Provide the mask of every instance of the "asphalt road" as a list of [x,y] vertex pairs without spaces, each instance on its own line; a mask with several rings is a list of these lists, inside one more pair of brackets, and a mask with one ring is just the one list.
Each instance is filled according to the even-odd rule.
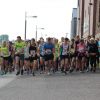
[[0,100],[100,100],[100,73],[74,73],[66,75],[66,76],[62,74],[59,73],[54,75],[49,76],[45,75],[39,75],[39,74],[34,77],[25,75],[23,76],[16,76],[12,74],[13,75],[0,76]]

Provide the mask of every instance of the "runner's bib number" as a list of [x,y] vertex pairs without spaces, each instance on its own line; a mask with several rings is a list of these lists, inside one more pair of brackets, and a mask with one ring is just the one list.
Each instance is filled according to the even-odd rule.
[[47,49],[46,52],[46,54],[51,54],[53,52],[49,49]]
[[67,55],[68,53],[67,49],[69,48],[63,48],[63,52],[62,55]]
[[32,57],[35,57],[36,53],[35,54],[35,50],[33,50],[30,52]]
[[83,52],[84,51],[84,47],[82,46],[79,47],[79,52]]

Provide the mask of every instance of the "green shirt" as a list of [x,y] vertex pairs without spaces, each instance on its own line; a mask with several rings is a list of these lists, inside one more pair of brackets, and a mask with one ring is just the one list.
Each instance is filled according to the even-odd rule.
[[8,57],[9,55],[9,49],[6,47],[1,47],[0,51],[1,49],[1,55],[4,57]]
[[59,57],[59,44],[55,44],[55,56],[56,58]]
[[22,42],[15,42],[15,46],[16,52],[18,52],[23,53],[24,45],[25,47],[25,42],[21,41]]

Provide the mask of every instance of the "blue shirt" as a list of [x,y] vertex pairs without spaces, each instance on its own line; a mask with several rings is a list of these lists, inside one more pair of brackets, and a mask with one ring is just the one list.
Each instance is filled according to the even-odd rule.
[[[98,41],[98,47],[100,47],[100,41]],[[100,52],[100,48],[98,48],[99,53]]]
[[48,54],[52,54],[53,53],[52,49],[53,51],[54,45],[51,43],[47,43],[44,45],[45,53]]
[[43,57],[44,53],[44,47],[45,43],[41,44],[40,45],[39,50],[40,48],[40,53]]

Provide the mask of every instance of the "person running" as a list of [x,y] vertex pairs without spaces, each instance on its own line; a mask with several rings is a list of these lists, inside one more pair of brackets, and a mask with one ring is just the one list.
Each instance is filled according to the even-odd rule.
[[58,71],[59,63],[59,58],[60,50],[60,46],[58,42],[58,39],[54,39],[55,52],[54,53],[54,66],[53,64],[54,68],[54,72],[57,71]]
[[38,60],[37,51],[37,47],[35,41],[35,39],[31,39],[31,44],[29,48],[30,60],[32,71],[32,75],[35,76],[35,72],[37,68],[37,58]]
[[[98,43],[98,47],[99,55],[99,60],[100,58],[100,39],[99,37]],[[100,59],[99,61],[99,69],[100,67]]]
[[[99,57],[100,59],[100,38],[98,41],[98,47]],[[100,64],[99,67],[100,69]]]
[[29,74],[30,68],[30,56],[29,51],[30,43],[31,42],[27,41],[24,43],[26,44],[24,48],[24,68],[26,69],[27,73],[28,74]]
[[60,52],[59,62],[59,66],[63,73],[63,68],[61,68],[61,56],[62,50],[61,46],[64,42],[65,38],[63,37],[61,37],[61,41],[59,42],[60,48],[59,52]]
[[43,38],[40,38],[39,53],[40,57],[40,74],[44,72],[45,68],[44,63],[44,56],[45,52],[44,47],[45,43]]
[[63,43],[65,38],[63,37],[61,37],[61,41],[59,43],[61,46],[62,44]]
[[63,44],[62,42],[61,48],[61,52],[62,50],[61,55],[61,69],[65,69],[60,71],[63,71],[65,74],[66,76],[68,70],[69,70],[68,66],[69,68],[69,62],[68,64],[69,58],[69,39],[67,38],[66,37]]
[[99,55],[100,53],[99,48],[100,44],[99,46],[100,41],[98,37],[96,40],[96,44],[98,48],[98,52],[96,58],[96,63],[98,64],[96,64],[99,69]]
[[77,45],[78,55],[78,60],[79,68],[80,72],[84,72],[85,64],[86,51],[86,46],[83,39],[81,39],[79,44]]
[[8,62],[9,66],[9,72],[13,72],[14,70],[13,60],[14,58],[14,47],[11,41],[9,41],[8,44],[9,52],[10,54]]
[[24,50],[25,42],[20,38],[22,37],[18,36],[16,41],[14,45],[15,45],[15,66],[17,70],[16,76],[17,74],[18,76],[21,72],[21,75],[23,75],[23,71],[24,59]]
[[70,59],[70,73],[73,72],[76,64],[75,55],[75,40],[73,39],[71,39],[70,47],[69,51],[70,57],[69,55]]
[[50,75],[50,71],[53,65],[51,64],[53,64],[54,54],[54,46],[51,40],[51,38],[48,38],[48,40],[45,44],[44,46],[45,54],[44,58],[45,60],[45,70],[48,75]]
[[96,71],[96,56],[98,53],[98,48],[94,39],[95,38],[91,38],[89,48],[88,46],[88,51],[90,59],[91,71],[94,72]]
[[76,71],[79,71],[79,67],[78,58],[78,48],[77,47],[80,42],[80,37],[77,35],[75,39],[75,50],[76,62]]
[[86,71],[89,72],[90,59],[88,52],[88,50],[90,43],[91,36],[88,36],[86,43],[86,49],[87,47],[86,56]]
[[9,65],[8,67],[8,62],[10,54],[9,52],[9,48],[6,41],[4,41],[1,47],[1,55],[2,59],[1,70],[2,71],[1,75],[3,75],[7,73],[8,71]]

